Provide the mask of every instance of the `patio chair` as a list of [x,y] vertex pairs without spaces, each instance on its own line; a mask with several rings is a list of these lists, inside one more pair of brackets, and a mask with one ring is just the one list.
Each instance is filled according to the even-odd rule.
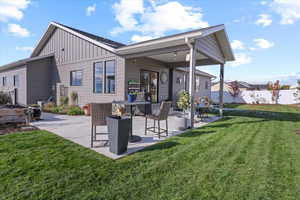
[[[156,133],[158,133],[158,135],[159,139],[162,133],[166,133],[166,136],[168,136],[168,116],[172,102],[167,101],[163,101],[161,105],[158,114],[154,114],[148,115],[145,116],[145,135],[147,135],[147,132],[150,131]],[[154,126],[152,127],[148,127],[147,121],[149,120],[147,119],[152,119],[154,122]],[[163,120],[167,121],[166,122],[166,129],[161,128],[160,124],[161,123],[159,122]],[[158,121],[158,123],[157,132],[156,131],[156,121]]]
[[109,138],[108,140],[97,140],[96,136],[99,135],[108,135],[109,137],[109,133],[97,133],[96,131],[96,127],[99,126],[103,126],[107,125],[106,121],[106,117],[112,115],[112,103],[91,103],[91,148],[93,148],[94,141],[95,142],[99,142],[103,141],[108,143],[109,142]]

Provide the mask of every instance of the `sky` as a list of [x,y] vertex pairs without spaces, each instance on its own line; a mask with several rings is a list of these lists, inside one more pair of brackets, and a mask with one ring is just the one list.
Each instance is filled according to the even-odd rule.
[[[0,0],[0,66],[29,56],[51,21],[55,21],[120,42],[127,44],[214,25],[225,24],[226,29],[236,58],[236,62],[226,63],[225,70],[225,80],[239,80],[257,83],[280,80],[282,84],[288,84],[295,85],[300,76],[300,0],[166,0]],[[199,69],[219,76],[219,66],[201,66]]]

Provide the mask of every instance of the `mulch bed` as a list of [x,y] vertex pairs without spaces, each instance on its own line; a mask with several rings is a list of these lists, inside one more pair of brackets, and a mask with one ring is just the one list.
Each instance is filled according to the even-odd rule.
[[38,128],[36,127],[24,124],[21,124],[11,123],[9,124],[0,124],[0,135],[4,135],[12,133],[20,132],[24,132],[29,131],[38,130]]

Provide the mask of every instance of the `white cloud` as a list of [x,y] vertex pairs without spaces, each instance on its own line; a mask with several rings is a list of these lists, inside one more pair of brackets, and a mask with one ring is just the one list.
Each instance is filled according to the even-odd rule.
[[139,14],[143,14],[144,12],[143,0],[122,0],[118,3],[114,3],[113,7],[116,13],[116,20],[120,23],[120,27],[115,28],[111,33],[116,34],[120,32],[136,30],[137,28],[138,23],[139,23],[135,17],[135,15]]
[[230,66],[236,67],[241,65],[250,64],[252,61],[252,59],[248,54],[244,53],[236,53],[235,56],[235,61],[229,63],[229,67]]
[[281,16],[281,20],[280,23],[284,25],[289,24],[293,24],[299,20],[300,18],[300,0],[273,0],[273,1],[270,5],[273,10]]
[[16,50],[21,51],[27,52],[31,52],[35,49],[32,47],[26,47],[28,46],[21,47],[17,46],[16,49]]
[[23,15],[23,10],[27,8],[31,1],[29,0],[0,0],[0,21],[5,22],[9,20],[10,19],[20,20],[23,18],[24,14]]
[[274,45],[274,43],[269,41],[265,39],[259,38],[257,38],[253,40],[255,42],[256,46],[263,49],[267,49],[273,47]]
[[136,42],[140,42],[153,39],[154,38],[150,36],[146,36],[136,35],[136,34],[131,37],[131,41]]
[[93,6],[88,6],[86,9],[86,14],[87,16],[91,16],[96,10],[96,4],[91,5]]
[[261,1],[260,4],[263,5],[267,5],[269,3],[266,1]]
[[207,21],[203,21],[203,15],[201,9],[182,5],[180,2],[174,1],[163,3],[156,1],[149,1],[151,6],[144,6],[144,0],[121,0],[120,3],[117,3],[113,6],[116,13],[116,20],[119,22],[120,26],[114,29],[111,33],[118,33],[128,31],[138,31],[148,35],[152,35],[159,36],[164,35],[168,31],[177,30],[181,31],[185,30],[192,29],[207,27],[208,25]]
[[255,23],[255,24],[260,25],[262,25],[264,27],[270,26],[272,24],[272,20],[270,16],[270,15],[265,14],[261,14],[260,13],[259,18]]
[[8,24],[8,32],[13,34],[14,36],[21,37],[26,37],[30,36],[30,32],[25,28],[24,28],[17,24]]
[[233,40],[231,43],[231,45],[232,49],[237,50],[242,50],[246,47],[244,47],[244,43],[241,41],[237,40]]
[[189,7],[184,6],[178,2],[174,1],[173,2],[169,2],[165,4],[153,7],[153,11],[147,12],[143,15],[142,20],[144,22],[143,27],[143,31],[150,32],[154,32],[155,35],[162,35],[166,32],[170,30],[183,30],[200,28],[207,27],[208,23],[202,20],[203,16],[200,10]]

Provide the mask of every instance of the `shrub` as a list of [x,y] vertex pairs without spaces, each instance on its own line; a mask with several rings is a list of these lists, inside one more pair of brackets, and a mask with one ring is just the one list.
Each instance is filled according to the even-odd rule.
[[44,103],[42,110],[46,112],[51,112],[51,111],[55,106],[56,105],[52,102],[50,102],[45,104]]
[[185,111],[189,109],[190,107],[190,96],[188,92],[184,91],[180,93],[178,102],[177,103],[178,108],[179,108]]
[[68,105],[69,102],[69,98],[66,96],[61,96],[60,99],[60,104],[63,105]]
[[0,92],[0,105],[3,104],[10,104],[12,101],[11,97],[6,93],[2,92]]
[[290,90],[291,86],[289,85],[282,85],[280,89],[283,90]]
[[78,106],[70,106],[68,109],[67,114],[70,115],[83,115],[84,113],[84,111]]

